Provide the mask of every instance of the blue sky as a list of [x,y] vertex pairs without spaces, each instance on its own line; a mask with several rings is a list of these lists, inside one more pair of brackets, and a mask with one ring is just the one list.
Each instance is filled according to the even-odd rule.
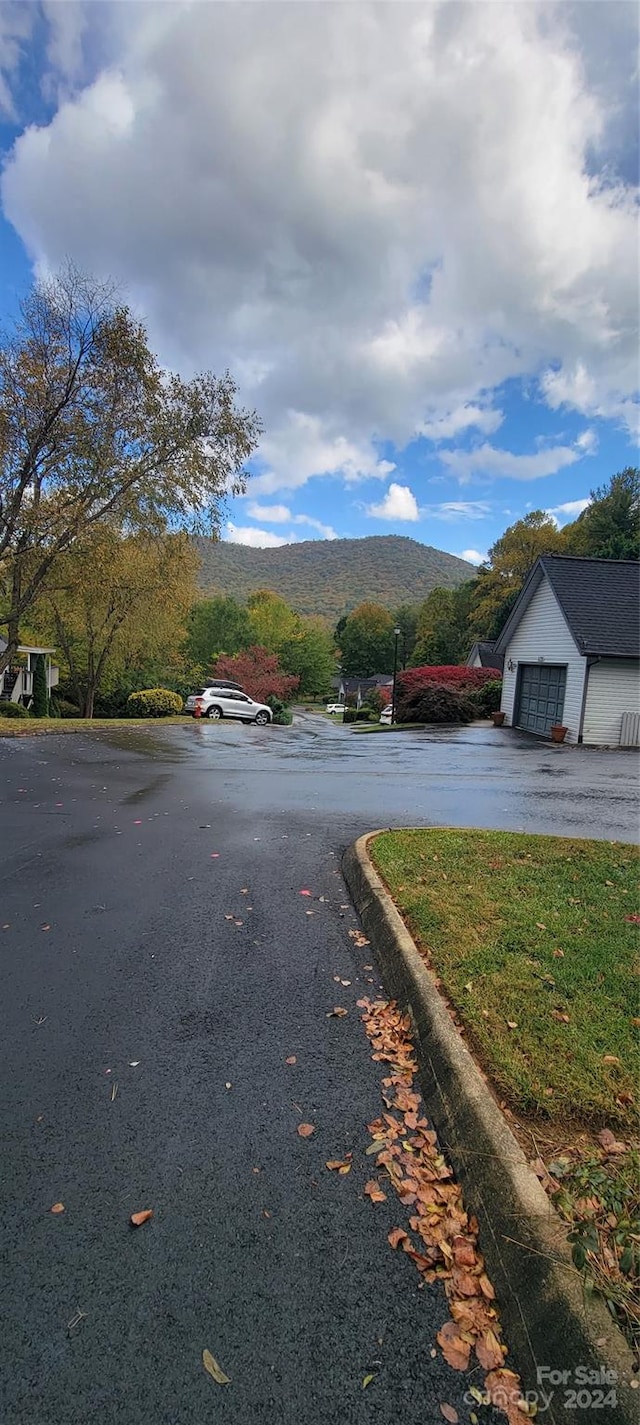
[[95,275],[114,277],[144,319],[162,360],[188,374],[202,367],[233,370],[244,402],[260,410],[266,430],[246,497],[231,503],[224,537],[255,544],[397,532],[478,561],[506,526],[534,507],[552,510],[561,524],[578,513],[591,489],[637,458],[638,315],[636,10],[632,4],[431,0],[410,5],[216,4],[0,0],[0,312],[7,321],[36,272],[53,270],[68,256]]

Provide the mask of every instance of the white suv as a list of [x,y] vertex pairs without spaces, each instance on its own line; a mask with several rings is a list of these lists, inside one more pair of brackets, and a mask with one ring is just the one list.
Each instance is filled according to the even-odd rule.
[[219,719],[223,717],[234,718],[263,725],[272,722],[272,710],[266,705],[256,702],[243,692],[227,687],[208,686],[197,690],[188,697],[185,704],[185,711],[195,716],[196,700],[200,703],[203,718]]

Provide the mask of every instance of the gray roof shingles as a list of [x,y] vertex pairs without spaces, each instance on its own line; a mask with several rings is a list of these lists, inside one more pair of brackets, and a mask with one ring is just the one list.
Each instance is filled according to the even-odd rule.
[[640,566],[637,562],[567,557],[550,555],[541,557],[540,562],[559,603],[578,648],[584,655],[636,658],[640,655]]

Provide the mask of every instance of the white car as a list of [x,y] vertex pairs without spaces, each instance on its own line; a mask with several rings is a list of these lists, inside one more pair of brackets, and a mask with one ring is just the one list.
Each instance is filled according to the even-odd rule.
[[194,691],[186,700],[185,711],[196,717],[196,702],[200,703],[202,716],[216,720],[225,717],[238,719],[263,725],[271,722],[273,717],[272,708],[252,700],[246,693],[227,687],[208,686]]
[[388,704],[382,711],[380,715],[379,722],[386,725],[391,725],[392,721],[392,705]]
[[340,703],[331,703],[327,705],[325,710],[327,714],[335,715],[336,714],[342,714],[344,711],[344,704]]

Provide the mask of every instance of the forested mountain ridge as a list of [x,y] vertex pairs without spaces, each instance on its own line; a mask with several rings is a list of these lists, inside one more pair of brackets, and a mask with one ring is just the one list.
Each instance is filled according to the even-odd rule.
[[307,541],[268,549],[256,549],[238,544],[195,537],[194,544],[201,562],[199,584],[203,593],[230,595],[242,603],[255,589],[273,589],[301,615],[324,615],[334,622],[362,602],[372,599],[390,609],[423,601],[434,587],[454,588],[474,574],[474,568],[462,559],[407,537],[391,535],[351,539]]

